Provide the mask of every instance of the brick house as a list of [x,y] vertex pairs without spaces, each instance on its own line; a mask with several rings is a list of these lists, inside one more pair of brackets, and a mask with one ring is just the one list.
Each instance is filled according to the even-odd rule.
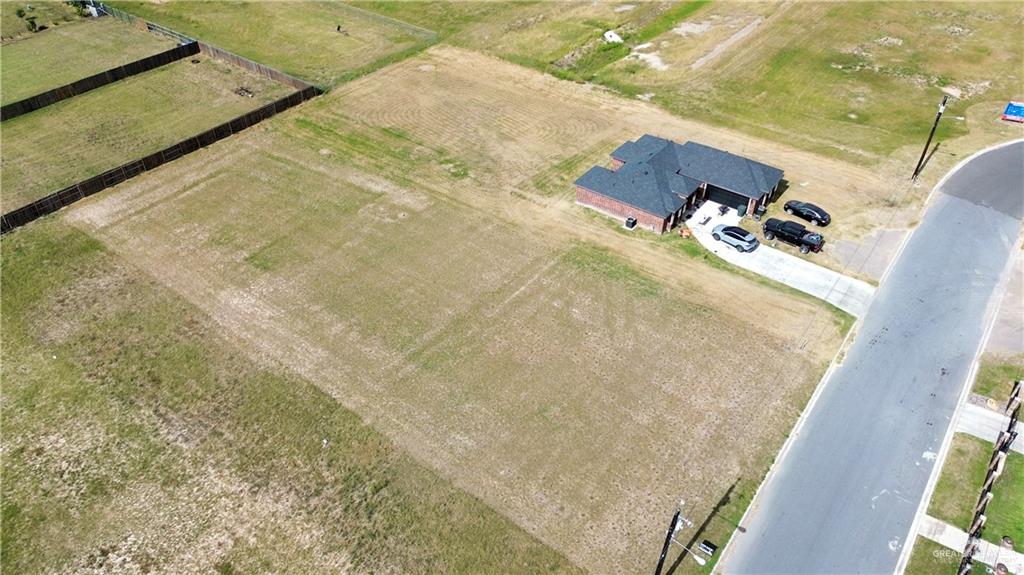
[[783,170],[695,142],[681,144],[647,134],[635,141],[627,141],[612,152],[612,170],[595,165],[575,182],[577,203],[617,218],[636,218],[639,226],[661,234],[679,223],[684,212],[700,200],[706,199],[735,208],[744,208],[749,213],[773,200],[783,176]]

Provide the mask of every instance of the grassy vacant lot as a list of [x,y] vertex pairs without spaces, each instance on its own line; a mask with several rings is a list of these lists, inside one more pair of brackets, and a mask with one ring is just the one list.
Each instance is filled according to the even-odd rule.
[[[1022,80],[1019,63],[1024,59],[1024,6],[1010,3],[930,4],[889,2],[801,3],[774,6],[740,3],[715,5],[691,15],[686,24],[653,39],[647,53],[657,53],[666,68],[658,70],[630,58],[599,72],[596,78],[631,94],[652,93],[655,101],[677,114],[710,121],[860,163],[873,164],[904,146],[919,146],[926,136],[943,88],[956,95],[937,134],[941,141],[966,132],[966,123],[955,119],[971,106],[983,102],[1003,102],[1019,95]],[[747,34],[726,46],[733,34]],[[702,44],[700,51],[686,48],[691,43]],[[765,20],[747,30],[747,25],[759,18]]]
[[913,551],[909,562],[903,575],[954,575],[957,571],[960,559],[960,552],[945,547],[923,537],[918,536],[915,541]]
[[[668,514],[682,495],[701,521],[721,504],[703,536],[724,543],[842,335],[829,308],[710,265],[669,246],[619,236],[583,216],[564,193],[546,194],[532,184],[538,173],[555,182],[551,167],[596,148],[618,132],[665,126],[672,118],[652,109],[609,116],[615,100],[589,89],[461,50],[436,49],[366,77],[244,133],[73,207],[69,219],[193,303],[260,361],[282,365],[313,382],[412,453],[587,570],[628,573],[648,568]],[[732,302],[759,301],[759,317]],[[743,340],[744,353],[720,342]]]
[[80,20],[44,31],[6,45],[0,51],[0,83],[2,90],[0,101],[4,104],[23,99],[103,71],[174,47],[174,42],[167,38],[139,30],[113,18]]
[[3,238],[2,372],[4,389],[2,569],[11,573],[87,572],[246,573],[436,573],[577,572],[567,560],[483,504],[417,463],[309,382],[250,361],[219,334],[209,317],[88,237],[50,218]]
[[1013,387],[1013,382],[1024,378],[1024,354],[1012,356],[986,354],[982,359],[977,377],[974,384],[973,391],[979,394],[993,399],[1001,406],[1005,406]]
[[[956,434],[928,509],[929,515],[947,522],[963,530],[967,529],[973,517],[973,510],[986,475],[986,468],[992,453],[992,444],[969,435]],[[1003,474],[997,480],[993,489],[994,498],[985,512],[988,518],[983,535],[984,539],[998,544],[1002,537],[1008,535],[1015,541],[1024,540],[1024,455],[1010,451]]]
[[[227,2],[219,1],[153,3],[149,2],[111,2],[116,6],[143,18],[161,24],[324,87],[329,87],[340,81],[362,73],[394,58],[399,58],[409,51],[420,49],[434,40],[434,35],[427,31],[335,2]],[[336,32],[339,24],[346,33]]]
[[[76,20],[80,18],[74,8],[65,2],[42,0],[44,1],[8,1],[0,2],[0,35],[5,40],[15,37],[32,35],[28,23],[28,19],[33,18],[38,27],[54,28]],[[17,15],[20,9],[22,12],[22,16]]]
[[[197,65],[185,59],[98,89],[35,112],[4,122],[1,127],[3,138],[2,206],[5,212],[14,209],[80,180],[141,157],[286,95],[291,89],[226,63],[201,56]],[[233,93],[240,86],[246,87],[256,95],[251,98]]]

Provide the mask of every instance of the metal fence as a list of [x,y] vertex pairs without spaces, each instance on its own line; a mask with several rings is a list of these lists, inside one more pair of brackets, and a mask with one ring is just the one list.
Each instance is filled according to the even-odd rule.
[[0,233],[5,233],[45,215],[52,213],[81,199],[118,184],[232,135],[314,97],[320,93],[316,87],[309,86],[290,95],[142,158],[122,165],[72,185],[6,214],[0,217]]
[[309,83],[280,71],[219,48],[200,41],[198,45],[201,52],[217,59],[225,61],[296,89],[303,90],[313,85]]
[[113,68],[22,100],[10,103],[0,107],[0,122],[31,112],[109,84],[165,65],[170,63],[200,53],[199,43],[193,42]]

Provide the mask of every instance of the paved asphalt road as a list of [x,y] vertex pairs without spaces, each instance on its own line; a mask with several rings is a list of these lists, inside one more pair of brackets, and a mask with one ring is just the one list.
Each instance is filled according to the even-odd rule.
[[987,307],[1009,265],[1024,213],[1024,143],[1017,143],[979,155],[947,179],[869,307],[862,326],[843,363],[834,372],[768,483],[763,487],[745,521],[747,533],[738,533],[721,571],[728,574],[811,573],[891,573],[895,570],[935,461],[988,322]]

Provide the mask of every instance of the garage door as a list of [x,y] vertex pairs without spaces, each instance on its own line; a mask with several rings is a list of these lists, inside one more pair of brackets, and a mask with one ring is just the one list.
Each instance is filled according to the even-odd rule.
[[708,199],[719,204],[728,206],[734,208],[745,207],[748,203],[748,198],[712,186],[708,186]]

